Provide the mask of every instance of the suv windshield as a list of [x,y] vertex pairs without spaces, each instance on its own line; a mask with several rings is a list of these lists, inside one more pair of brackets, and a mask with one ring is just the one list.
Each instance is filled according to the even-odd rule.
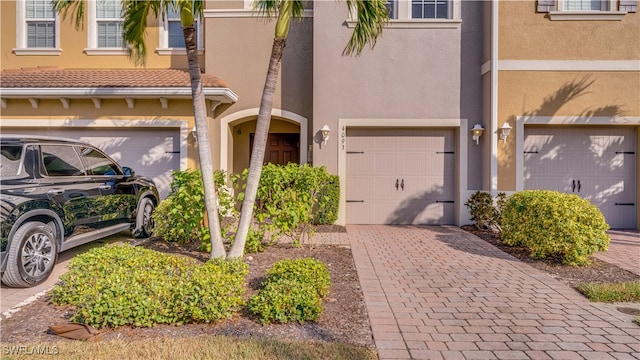
[[21,174],[21,163],[23,151],[23,145],[16,145],[2,144],[0,152],[0,178],[15,177]]

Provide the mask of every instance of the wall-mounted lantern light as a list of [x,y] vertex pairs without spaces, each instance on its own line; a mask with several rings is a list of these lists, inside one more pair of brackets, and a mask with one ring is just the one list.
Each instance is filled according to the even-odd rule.
[[324,143],[325,146],[329,138],[329,134],[331,130],[327,124],[325,124],[320,130],[320,131],[322,135],[322,139]]
[[472,135],[473,139],[476,143],[477,146],[479,143],[479,139],[481,136],[484,130],[484,128],[479,124],[475,124],[475,125],[471,130]]
[[193,137],[194,141],[197,142],[197,130],[195,126],[194,126],[190,132],[190,133]]
[[506,140],[512,128],[506,121],[500,128],[499,138],[503,140],[504,143],[506,143]]

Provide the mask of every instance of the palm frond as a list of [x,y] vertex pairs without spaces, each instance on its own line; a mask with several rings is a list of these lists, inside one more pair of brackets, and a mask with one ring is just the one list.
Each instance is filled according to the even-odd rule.
[[347,2],[350,14],[356,11],[356,23],[351,38],[343,51],[343,55],[360,55],[366,45],[373,49],[379,37],[381,36],[384,25],[388,22],[389,18],[385,0],[347,0]]
[[85,0],[52,0],[51,3],[56,13],[62,15],[63,22],[69,16],[75,17],[75,26],[77,30],[82,29],[84,24],[85,6]]
[[123,38],[127,45],[128,54],[134,61],[135,65],[144,65],[146,61],[146,51],[145,36],[147,25],[147,19],[150,11],[157,12],[157,7],[161,2],[149,1],[140,1],[132,0],[123,2]]

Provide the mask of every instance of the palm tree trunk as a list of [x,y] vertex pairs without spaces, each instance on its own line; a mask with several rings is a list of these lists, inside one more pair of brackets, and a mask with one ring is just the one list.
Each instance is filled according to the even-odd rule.
[[192,26],[184,26],[183,31],[185,40],[191,84],[196,128],[197,145],[204,188],[205,201],[205,205],[211,242],[211,258],[220,257],[224,258],[226,255],[222,239],[218,212],[215,186],[213,182],[214,174],[207,118],[206,102],[203,91],[201,79],[201,74],[197,52],[197,45],[195,39],[195,28]]
[[250,164],[244,198],[242,206],[238,228],[233,246],[229,253],[229,257],[242,257],[244,253],[244,249],[252,220],[255,201],[263,164],[271,117],[271,112],[273,105],[273,98],[275,93],[282,56],[286,42],[286,38],[276,37],[273,42],[272,51],[259,111],[256,128],[253,148],[250,160]]

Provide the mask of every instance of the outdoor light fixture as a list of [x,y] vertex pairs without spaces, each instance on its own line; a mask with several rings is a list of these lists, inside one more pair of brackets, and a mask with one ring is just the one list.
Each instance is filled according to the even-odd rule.
[[472,135],[473,139],[476,143],[477,146],[479,143],[479,139],[481,136],[484,130],[484,129],[480,124],[476,124],[471,130]]
[[193,137],[195,142],[197,142],[197,131],[195,125],[190,132],[190,133]]
[[506,143],[506,140],[512,128],[506,121],[500,128],[500,133],[499,137]]
[[320,131],[322,135],[322,139],[324,143],[325,146],[329,138],[329,134],[331,130],[327,124],[325,124],[320,130]]

